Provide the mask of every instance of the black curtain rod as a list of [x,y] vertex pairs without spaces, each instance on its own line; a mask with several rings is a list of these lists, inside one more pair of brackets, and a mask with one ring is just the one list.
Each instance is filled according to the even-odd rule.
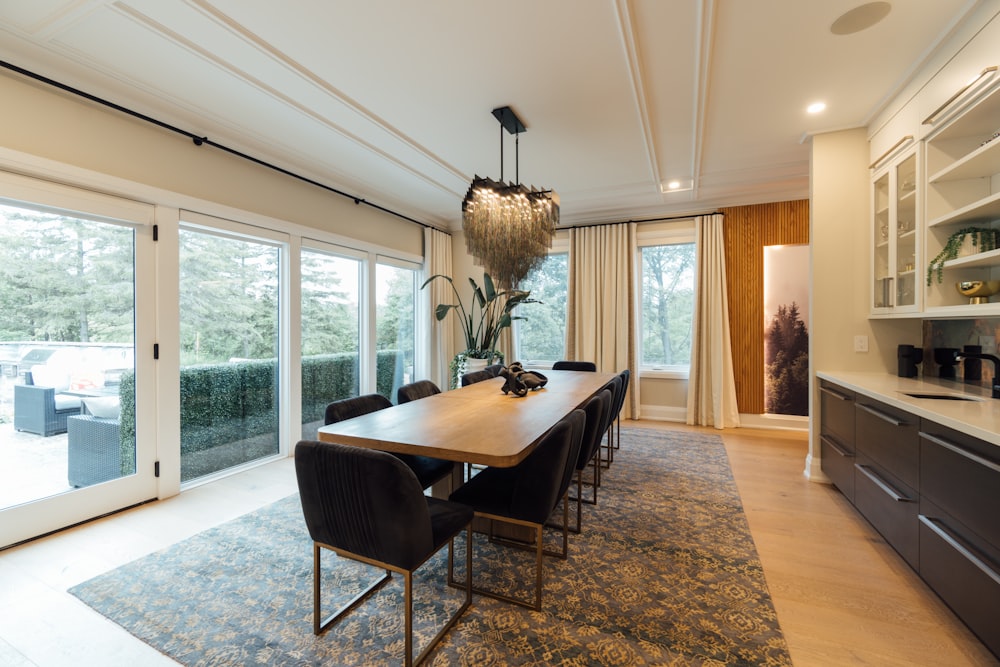
[[357,205],[362,204],[427,228],[436,228],[431,225],[309,178],[300,175],[278,166],[213,141],[128,108],[20,67],[8,62],[0,60],[0,66],[19,74],[99,104],[189,138],[198,146],[208,145],[272,170],[352,200]]
[[722,214],[720,210],[711,212],[695,213],[682,215],[640,219],[630,219],[621,221],[589,224],[581,224],[562,227],[557,227],[557,231],[597,226],[634,223],[640,223],[667,221],[687,220],[706,215]]

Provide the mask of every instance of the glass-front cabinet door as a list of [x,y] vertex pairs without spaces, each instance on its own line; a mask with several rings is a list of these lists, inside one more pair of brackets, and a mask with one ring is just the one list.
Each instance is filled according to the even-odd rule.
[[892,162],[876,174],[873,183],[873,278],[872,311],[878,314],[913,311],[917,309],[919,289],[918,275],[919,235],[917,231],[919,216],[917,189],[917,155],[912,151],[900,159]]

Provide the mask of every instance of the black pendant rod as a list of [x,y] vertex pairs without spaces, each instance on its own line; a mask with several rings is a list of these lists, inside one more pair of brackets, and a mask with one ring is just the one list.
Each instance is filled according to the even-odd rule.
[[8,62],[0,60],[0,65],[4,68],[61,90],[107,107],[175,133],[190,138],[196,146],[208,145],[277,172],[352,200],[357,205],[362,204],[427,228],[436,228],[431,225],[322,183],[216,142],[128,108],[20,67]]

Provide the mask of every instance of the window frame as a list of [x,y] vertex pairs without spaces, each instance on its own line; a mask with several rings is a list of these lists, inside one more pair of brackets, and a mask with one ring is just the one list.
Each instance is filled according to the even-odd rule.
[[[521,320],[513,320],[511,329],[512,351],[515,359],[508,359],[507,363],[518,360],[531,367],[542,369],[551,369],[552,365],[560,359],[547,360],[541,359],[524,359],[521,350]],[[552,245],[546,254],[547,258],[553,255],[567,255],[567,289],[568,291],[570,263],[569,257],[570,253],[570,243],[568,233],[553,237]],[[567,320],[569,305],[567,301],[567,310],[563,313],[564,323],[564,332],[568,324]],[[563,344],[564,357],[565,356],[566,342],[564,339]],[[519,314],[515,311],[514,315]]]
[[[697,251],[697,240],[696,223],[694,218],[641,224],[636,232],[636,270],[635,274],[637,301],[637,346],[638,372],[641,377],[663,379],[690,379],[690,362],[686,365],[652,365],[643,363],[644,357],[643,350],[644,330],[642,292],[643,257],[642,252],[644,248],[671,245],[695,244]],[[694,270],[695,293],[697,293],[698,268],[696,259]]]

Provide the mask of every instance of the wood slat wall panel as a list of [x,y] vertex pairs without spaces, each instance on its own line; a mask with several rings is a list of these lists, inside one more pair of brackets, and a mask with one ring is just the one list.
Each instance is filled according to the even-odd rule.
[[764,324],[763,301],[763,247],[769,245],[809,244],[809,204],[808,200],[791,201],[719,209],[725,216],[724,231],[731,341],[739,409],[742,414],[761,414],[765,412],[764,389],[764,355],[763,344]]

